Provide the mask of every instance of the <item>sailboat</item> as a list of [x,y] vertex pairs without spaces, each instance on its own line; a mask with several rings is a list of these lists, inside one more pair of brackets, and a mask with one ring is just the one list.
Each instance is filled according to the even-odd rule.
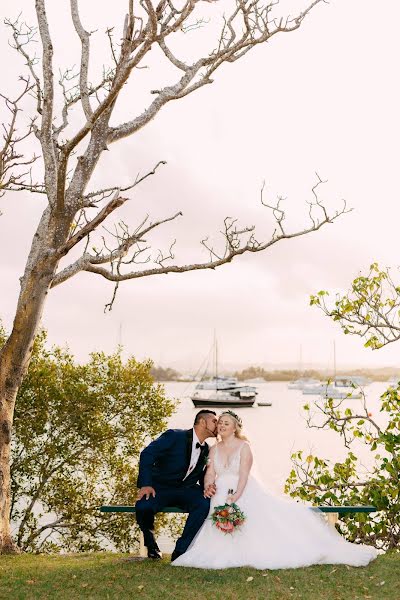
[[199,382],[196,386],[195,391],[191,398],[195,407],[253,407],[257,393],[255,386],[244,385],[240,385],[237,378],[221,376],[218,373],[218,345],[215,331],[213,347],[215,376],[207,380]]
[[[334,371],[333,381],[329,381],[325,383],[321,383],[317,385],[313,385],[305,386],[301,392],[305,395],[318,395],[326,399],[337,399],[341,400],[346,399],[359,399],[363,397],[359,390],[354,389],[353,383],[354,381],[354,385],[359,385],[355,380],[355,376],[349,376],[347,379],[342,376],[337,376],[336,363],[336,345],[334,340],[333,343],[333,373]],[[352,388],[347,390],[342,388]]]
[[[288,389],[295,390],[303,390],[306,388],[320,384],[320,380],[308,377],[301,377],[296,380],[290,381],[287,385]],[[299,350],[299,355],[298,372],[301,373],[303,372],[303,360],[302,345],[300,345]]]

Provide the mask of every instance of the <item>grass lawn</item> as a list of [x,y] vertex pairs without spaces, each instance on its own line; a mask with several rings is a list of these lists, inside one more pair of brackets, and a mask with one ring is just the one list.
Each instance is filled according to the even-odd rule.
[[318,566],[301,569],[281,571],[259,571],[247,568],[213,571],[171,567],[167,559],[161,561],[141,560],[126,560],[126,556],[108,553],[64,556],[38,556],[32,555],[0,556],[0,600],[61,599],[116,599],[121,600],[134,598],[170,600],[234,600],[239,599],[282,600],[351,600],[362,599],[385,600],[400,600],[400,553],[394,553],[380,557],[367,568],[352,568],[344,566]]

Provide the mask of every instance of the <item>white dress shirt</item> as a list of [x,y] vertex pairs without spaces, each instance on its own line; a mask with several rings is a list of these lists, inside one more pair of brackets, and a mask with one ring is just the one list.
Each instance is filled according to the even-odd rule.
[[201,449],[198,446],[196,449],[196,445],[198,442],[202,446],[204,446],[204,442],[202,445],[199,440],[194,429],[193,430],[193,440],[192,444],[191,457],[188,469],[186,474],[183,480],[185,480],[188,476],[194,469],[195,468],[197,463],[200,456]]

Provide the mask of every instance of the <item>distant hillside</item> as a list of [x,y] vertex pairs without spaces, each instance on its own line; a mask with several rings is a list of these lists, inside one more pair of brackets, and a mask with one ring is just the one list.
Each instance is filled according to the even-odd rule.
[[[240,371],[233,372],[223,370],[220,375],[235,376],[241,381],[258,378],[264,379],[266,381],[291,381],[302,377],[306,377],[324,380],[329,378],[333,378],[333,372],[328,370],[307,369],[303,370],[293,369],[266,369],[262,367],[251,366]],[[386,381],[390,378],[399,375],[400,380],[400,369],[397,370],[392,367],[383,367],[385,368],[365,369],[345,369],[338,371],[337,375],[362,375],[374,381]],[[159,367],[153,366],[151,370],[152,375],[156,381],[192,381],[193,377],[189,375],[184,376],[175,369],[168,367]],[[205,378],[213,376],[209,374]]]
[[[324,380],[334,376],[333,371],[323,370],[266,370],[260,367],[256,367],[252,366],[234,374],[240,381],[257,378],[262,378],[266,381],[290,381],[295,380],[301,377],[307,377]],[[362,375],[374,381],[386,381],[391,377],[398,375],[400,372],[388,367],[383,368],[371,369],[364,369],[342,370],[337,374],[344,375]]]
[[152,366],[151,370],[151,374],[156,381],[173,381],[181,379],[181,374],[175,370],[171,368],[165,368]]

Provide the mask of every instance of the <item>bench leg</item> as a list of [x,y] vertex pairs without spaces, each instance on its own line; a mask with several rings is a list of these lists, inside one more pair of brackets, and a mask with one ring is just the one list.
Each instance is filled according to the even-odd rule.
[[143,533],[144,532],[140,531],[139,544],[139,556],[142,557],[147,557],[147,551],[146,547],[144,543],[144,538]]
[[339,513],[328,513],[327,516],[327,521],[330,526],[335,527],[335,526],[339,519]]

